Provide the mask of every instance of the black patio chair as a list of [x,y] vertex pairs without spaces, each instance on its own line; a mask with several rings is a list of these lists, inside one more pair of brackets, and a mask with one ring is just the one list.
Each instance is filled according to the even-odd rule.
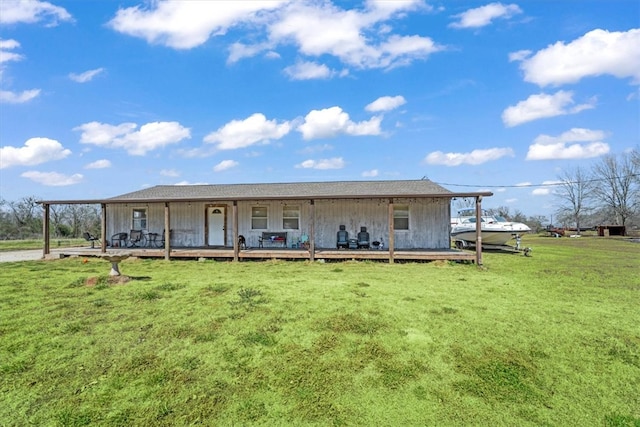
[[336,242],[337,249],[344,248],[348,248],[349,242],[349,236],[347,231],[345,225],[341,225],[339,226],[339,230],[337,233],[337,244]]
[[127,242],[128,234],[124,232],[114,234],[111,238],[111,246],[114,247],[125,247]]
[[100,242],[99,238],[92,235],[88,232],[84,232],[83,235],[84,239],[90,242],[91,242],[91,248],[95,248],[94,247],[95,242]]
[[357,245],[358,249],[364,248],[369,249],[370,247],[370,237],[366,227],[362,226],[357,236]]
[[142,247],[146,246],[146,238],[143,233],[142,230],[131,230],[129,236],[129,246],[132,247]]

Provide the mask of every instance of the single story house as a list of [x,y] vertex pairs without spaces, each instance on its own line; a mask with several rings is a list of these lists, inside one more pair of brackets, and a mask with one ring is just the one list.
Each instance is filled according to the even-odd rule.
[[[102,252],[126,246],[147,250],[146,255],[159,254],[167,259],[184,254],[218,257],[224,252],[235,260],[245,257],[258,257],[269,251],[268,257],[301,257],[315,259],[321,257],[352,258],[388,258],[390,262],[398,258],[397,251],[451,251],[450,231],[451,203],[454,198],[475,198],[478,209],[483,196],[492,196],[491,192],[454,193],[426,179],[419,180],[310,182],[200,185],[160,185],[101,200],[53,200],[40,202],[44,208],[45,255],[49,254],[49,206],[57,204],[100,204],[102,208]],[[368,232],[371,246],[337,248],[337,232],[343,228],[352,240],[362,231]],[[475,261],[481,265],[481,256]],[[449,259],[456,259],[454,254]]]

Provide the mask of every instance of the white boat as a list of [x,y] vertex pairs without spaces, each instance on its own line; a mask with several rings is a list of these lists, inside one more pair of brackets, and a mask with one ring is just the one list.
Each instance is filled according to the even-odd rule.
[[[500,218],[490,215],[483,210],[481,220],[481,236],[483,245],[493,245],[500,246],[505,245],[510,240],[519,236],[531,230],[526,224],[515,222],[510,222],[501,217]],[[451,237],[457,241],[476,243],[476,224],[475,209],[471,208],[469,209],[461,209],[457,218],[452,219]]]

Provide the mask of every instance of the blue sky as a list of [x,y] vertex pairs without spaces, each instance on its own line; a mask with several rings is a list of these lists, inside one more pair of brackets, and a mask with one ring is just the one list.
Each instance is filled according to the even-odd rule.
[[159,184],[185,184],[412,179],[427,177],[453,191],[493,191],[495,195],[483,203],[485,207],[507,206],[529,215],[551,215],[554,210],[553,186],[563,169],[589,167],[606,154],[618,154],[637,147],[640,140],[640,4],[636,0],[479,2],[376,1],[25,1],[1,0],[0,11],[0,198],[11,201],[30,195],[43,199],[91,199],[109,197]]

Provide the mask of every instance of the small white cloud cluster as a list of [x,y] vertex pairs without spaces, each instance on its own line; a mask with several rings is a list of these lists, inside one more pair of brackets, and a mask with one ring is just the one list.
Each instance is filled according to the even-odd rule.
[[587,109],[595,108],[595,98],[586,103],[574,105],[573,92],[561,90],[551,95],[543,93],[532,95],[527,99],[505,109],[502,115],[502,120],[507,127],[513,127],[528,122],[540,119],[569,114],[574,114]]
[[602,141],[605,137],[605,132],[598,130],[593,130],[581,128],[574,128],[557,136],[542,135],[538,136],[530,147],[526,157],[527,160],[541,160],[570,159],[591,158],[600,156],[609,153],[610,148],[608,144]]
[[[633,84],[640,84],[640,29],[633,29],[626,32],[611,32],[600,29],[596,29],[569,43],[558,42],[533,54],[530,50],[515,51],[508,56],[510,61],[520,62],[520,68],[524,74],[524,80],[535,84],[541,87],[562,85],[576,83],[585,78],[603,75],[611,75],[618,78],[630,78]],[[532,95],[527,99],[505,109],[501,117],[505,125],[511,127],[535,120],[576,113],[595,107],[595,98],[583,103],[572,107],[574,92],[561,90],[552,95],[544,93]]]
[[57,25],[58,21],[73,21],[72,17],[64,8],[57,6],[45,1],[33,0],[4,0],[0,2],[0,24],[36,23],[43,21],[47,21],[46,25],[51,26]]
[[112,148],[122,148],[132,155],[144,155],[148,152],[190,138],[190,130],[184,127],[177,122],[153,122],[142,125],[139,129],[136,123],[124,123],[117,125],[105,124],[93,121],[73,129],[82,132],[80,142],[86,144]]
[[505,5],[499,2],[495,2],[476,8],[470,9],[460,14],[453,16],[459,20],[448,25],[453,28],[480,28],[491,24],[497,18],[508,19],[523,12],[517,4],[511,4]]
[[[20,43],[12,39],[0,39],[0,82],[4,82],[3,76],[6,66],[5,64],[9,62],[21,61],[25,57],[14,50],[20,47]],[[6,90],[0,88],[0,103],[6,103],[17,104],[27,102],[37,97],[40,93],[40,89],[35,89],[25,90],[21,92],[17,92]]]
[[[227,34],[232,29],[249,25],[254,29],[255,44],[237,42],[230,44],[228,62],[231,63],[263,53],[271,57],[280,57],[276,50],[282,46],[294,45],[302,59],[284,69],[285,74],[294,80],[322,79],[349,74],[348,68],[361,69],[383,68],[388,69],[406,65],[445,49],[426,36],[415,35],[402,36],[391,33],[385,22],[393,18],[402,18],[407,12],[432,9],[420,0],[388,2],[366,2],[363,9],[344,10],[329,2],[285,1],[234,2],[178,1],[159,0],[144,8],[138,6],[120,8],[108,26],[119,32],[177,49],[189,49],[202,45],[210,38]],[[319,63],[317,59],[330,57],[341,63],[344,69],[338,71],[325,64]]]
[[524,80],[538,85],[542,87],[576,83],[584,78],[605,75],[611,75],[618,78],[631,78],[633,84],[640,84],[640,29],[632,29],[626,32],[612,32],[600,29],[596,29],[569,43],[558,42],[532,55],[521,54],[518,58],[521,62],[520,67],[524,74]]
[[0,169],[3,169],[15,166],[29,166],[41,164],[50,161],[63,159],[70,155],[71,151],[63,147],[61,143],[55,140],[47,138],[31,138],[25,142],[24,147],[16,147],[10,146],[0,147]]
[[458,153],[452,152],[446,153],[439,151],[433,152],[427,155],[424,160],[424,163],[431,165],[460,166],[465,164],[470,165],[478,165],[490,161],[496,160],[506,156],[513,157],[515,152],[510,148],[492,148],[488,149],[478,149],[468,153]]

